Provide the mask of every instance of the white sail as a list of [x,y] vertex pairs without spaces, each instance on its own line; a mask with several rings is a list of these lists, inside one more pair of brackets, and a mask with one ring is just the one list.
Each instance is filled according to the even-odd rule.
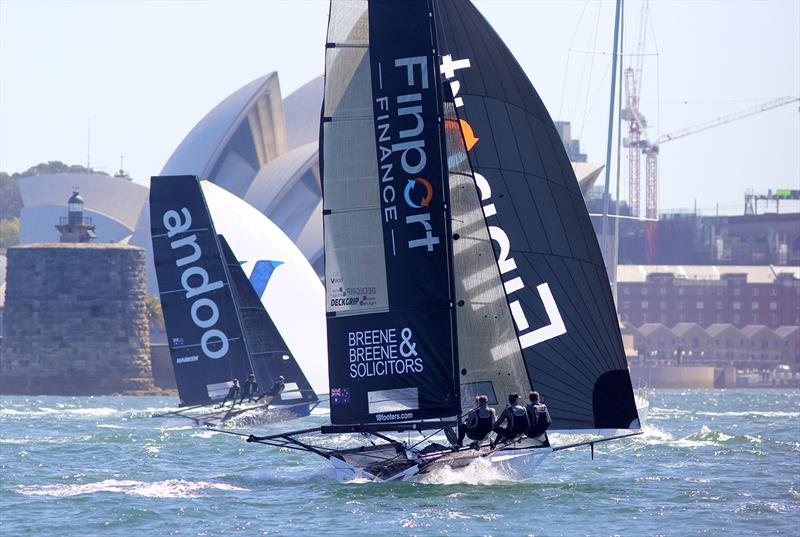
[[291,240],[263,214],[241,199],[208,181],[203,181],[201,185],[217,232],[225,236],[237,258],[242,262],[245,273],[250,275],[258,260],[272,261],[275,266],[261,299],[263,304],[316,393],[328,393],[326,332],[324,305],[324,289],[312,267]]

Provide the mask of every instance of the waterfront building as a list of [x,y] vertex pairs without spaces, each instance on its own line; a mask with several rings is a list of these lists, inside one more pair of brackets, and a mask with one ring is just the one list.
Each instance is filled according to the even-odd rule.
[[706,326],[719,323],[729,323],[738,327],[754,324],[762,324],[772,328],[783,325],[800,326],[800,268],[788,269],[767,266],[753,267],[620,265],[618,269],[618,311],[623,322],[635,326],[651,323],[659,323],[669,326],[687,322]]

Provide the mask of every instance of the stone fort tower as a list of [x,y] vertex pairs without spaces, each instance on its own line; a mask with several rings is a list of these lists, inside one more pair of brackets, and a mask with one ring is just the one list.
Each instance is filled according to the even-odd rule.
[[103,244],[87,242],[93,234],[74,227],[84,225],[73,212],[71,197],[69,220],[60,224],[70,226],[68,237],[62,232],[62,242],[30,244],[8,248],[4,336],[0,360],[0,392],[8,394],[48,394],[71,395],[105,394],[152,389],[149,338],[149,325],[146,298],[145,254],[142,248],[120,244]]

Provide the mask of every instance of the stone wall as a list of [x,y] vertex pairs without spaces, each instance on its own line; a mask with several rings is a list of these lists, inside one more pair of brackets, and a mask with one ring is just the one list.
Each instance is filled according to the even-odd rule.
[[118,244],[66,243],[40,243],[8,248],[4,335],[0,365],[0,392],[10,394],[90,395],[150,390],[154,387],[151,372],[146,292],[145,255],[142,248]]

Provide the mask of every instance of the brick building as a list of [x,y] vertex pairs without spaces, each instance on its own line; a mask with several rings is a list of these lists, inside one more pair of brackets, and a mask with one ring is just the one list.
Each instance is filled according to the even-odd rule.
[[[774,272],[771,267],[675,266],[627,266],[619,266],[618,308],[622,321],[633,326],[641,326],[650,323],[660,323],[670,327],[680,323],[696,323],[704,327],[714,324],[731,324],[739,328],[749,325],[764,325],[771,328],[800,325],[800,280],[797,269],[790,272]],[[734,271],[723,272],[730,268]]]

